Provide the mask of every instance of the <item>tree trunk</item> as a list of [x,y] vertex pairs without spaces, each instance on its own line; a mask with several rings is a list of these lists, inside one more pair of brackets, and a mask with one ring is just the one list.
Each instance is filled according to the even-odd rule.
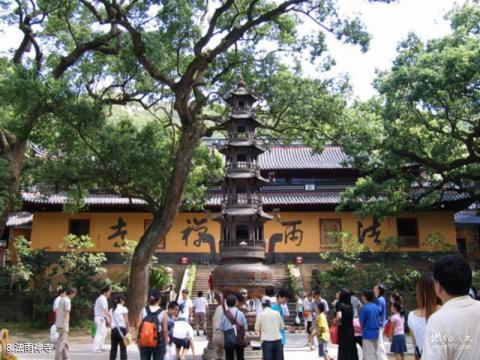
[[138,318],[139,314],[147,299],[148,291],[149,262],[162,238],[164,238],[174,223],[180,206],[181,198],[185,185],[194,151],[203,133],[202,129],[189,127],[183,130],[179,142],[179,147],[175,158],[174,165],[168,188],[166,201],[163,208],[159,211],[153,214],[154,216],[152,223],[140,240],[135,249],[132,259],[127,296],[127,306],[129,309],[129,319],[133,325]]
[[0,190],[0,203],[0,236],[2,235],[5,229],[9,214],[14,210],[16,200],[18,195],[25,158],[26,146],[26,142],[15,139],[12,135],[8,134],[8,137],[0,128],[0,156],[6,160],[7,164],[7,175],[1,177]]

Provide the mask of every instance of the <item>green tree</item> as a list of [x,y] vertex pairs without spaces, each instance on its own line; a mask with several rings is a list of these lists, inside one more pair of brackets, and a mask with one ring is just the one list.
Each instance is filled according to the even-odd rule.
[[412,34],[398,46],[398,55],[390,71],[380,74],[375,84],[381,96],[363,104],[359,104],[344,118],[337,135],[340,142],[351,157],[353,162],[363,173],[364,177],[358,181],[356,187],[348,190],[344,195],[343,208],[356,208],[362,213],[375,214],[380,217],[415,209],[442,208],[453,192],[459,194],[456,200],[458,209],[480,199],[478,183],[480,179],[480,88],[480,30],[480,5],[475,1],[457,7],[447,15],[451,25],[452,32],[444,37],[423,43],[416,35]]
[[[10,274],[10,289],[18,287],[17,290],[22,290],[31,295],[33,304],[32,313],[32,321],[37,321],[41,316],[46,322],[48,312],[51,310],[51,298],[50,279],[57,273],[52,267],[53,261],[48,256],[45,248],[41,249],[32,249],[30,241],[22,236],[18,236],[14,241],[14,249],[16,258],[16,262],[8,269]],[[20,288],[22,283],[24,289]]]
[[[128,300],[132,315],[139,311],[147,292],[149,260],[158,244],[171,228],[185,192],[193,159],[202,137],[222,128],[225,110],[217,101],[225,94],[222,90],[232,86],[240,70],[253,88],[267,87],[266,94],[283,93],[286,104],[270,100],[263,118],[269,118],[267,128],[297,129],[301,125],[311,130],[339,114],[322,112],[317,105],[342,104],[337,101],[329,101],[331,88],[336,88],[334,83],[304,80],[300,67],[302,56],[308,56],[314,61],[325,52],[325,33],[331,33],[344,42],[358,44],[366,51],[369,38],[358,18],[348,19],[339,15],[334,0],[287,0],[281,1],[255,0],[214,2],[178,0],[157,1],[70,1],[61,3],[52,1],[2,2],[8,21],[19,26],[26,36],[14,54],[13,63],[23,69],[27,68],[35,79],[42,78],[41,84],[61,84],[63,92],[80,96],[86,93],[95,101],[83,103],[87,107],[92,104],[123,105],[134,102],[156,113],[163,110],[162,131],[171,131],[173,145],[167,153],[171,165],[163,175],[161,185],[154,190],[140,190],[141,179],[129,184],[123,180],[143,176],[115,159],[111,160],[91,142],[90,135],[78,133],[96,155],[111,183],[118,182],[115,186],[108,186],[124,196],[139,197],[149,204],[154,220],[139,242],[133,256]],[[120,136],[112,140],[108,133],[101,132],[107,142],[121,141],[124,134],[130,142],[156,131],[154,126],[146,126],[133,135],[131,123],[123,122],[111,130]],[[313,34],[303,35],[297,28],[306,21],[317,26]],[[64,124],[83,122],[84,112],[75,112],[79,119],[64,114],[68,120],[58,122]],[[281,63],[279,54],[289,54],[292,64],[286,65]],[[34,59],[23,56],[31,46],[34,50]],[[317,141],[323,137],[321,128],[311,139]],[[10,196],[17,192],[18,184],[5,192]],[[142,153],[131,153],[132,164]],[[304,94],[320,96],[319,102],[314,98],[305,98]],[[146,174],[150,174],[149,162],[143,164]],[[289,122],[293,125],[280,127],[280,122]],[[123,155],[125,149],[111,145]],[[162,156],[148,160],[164,162]],[[46,138],[51,139],[56,133],[51,130]],[[47,104],[58,97],[47,96]],[[14,159],[10,164],[23,165]],[[284,76],[290,72],[297,76]],[[289,85],[282,88],[282,81]]]
[[99,291],[107,283],[99,277],[104,273],[106,269],[101,265],[107,261],[105,254],[100,252],[92,252],[90,251],[95,245],[88,236],[77,236],[69,233],[64,239],[61,250],[65,252],[58,260],[58,271],[63,275],[65,283],[68,287],[75,287],[78,293],[76,300],[76,314],[80,319],[86,308],[91,307],[92,301]]

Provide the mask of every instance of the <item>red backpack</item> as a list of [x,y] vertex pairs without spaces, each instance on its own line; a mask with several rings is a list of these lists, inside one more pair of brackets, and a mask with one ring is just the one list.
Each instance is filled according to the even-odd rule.
[[159,322],[158,315],[161,311],[161,308],[152,313],[148,305],[145,308],[147,314],[140,324],[138,334],[138,345],[141,347],[148,347],[152,348],[157,347],[161,340],[162,339],[160,335],[161,327]]

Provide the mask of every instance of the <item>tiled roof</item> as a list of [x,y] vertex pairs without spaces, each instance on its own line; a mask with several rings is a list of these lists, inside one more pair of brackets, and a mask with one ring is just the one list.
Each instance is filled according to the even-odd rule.
[[[340,192],[336,191],[323,192],[315,191],[311,191],[307,192],[277,192],[279,193],[271,192],[261,194],[263,205],[292,205],[299,204],[297,205],[306,204],[338,204],[340,200]],[[215,194],[207,194],[206,201],[206,206],[221,206],[222,195],[220,192]]]
[[14,213],[10,214],[5,225],[9,227],[14,226],[30,225],[32,223],[33,219],[33,214],[29,212],[16,212],[18,213]]
[[466,200],[470,198],[470,195],[466,193],[460,193],[452,191],[448,191],[443,193],[440,199],[440,201],[445,202],[458,201],[462,200]]
[[273,147],[269,150],[259,156],[259,165],[261,169],[266,170],[301,169],[335,169],[350,168],[350,166],[344,166],[343,163],[349,159],[340,147],[336,146],[325,146],[321,153],[314,153],[312,148],[304,146],[283,146],[281,147]]
[[[110,194],[90,194],[84,198],[85,204],[88,205],[144,205],[147,203],[143,200],[139,199],[122,197],[118,195],[114,194]],[[65,204],[67,201],[67,196],[65,193],[61,193],[53,194],[45,196],[39,193],[23,193],[22,196],[24,202],[27,203],[61,205]]]
[[454,217],[456,225],[457,224],[462,224],[467,225],[471,224],[476,225],[474,224],[480,225],[480,216],[478,215],[476,210],[473,210],[469,209],[467,210],[463,210],[459,212],[455,213]]
[[[261,193],[262,200],[264,205],[297,205],[308,204],[312,205],[319,204],[338,204],[340,201],[340,194],[343,189],[334,189],[310,191],[295,190],[291,191],[285,189],[276,192],[273,186],[270,191]],[[128,205],[141,206],[146,205],[146,201],[139,199],[122,197],[118,195],[105,193],[106,194],[89,194],[84,200],[86,205],[108,206],[115,205]],[[37,204],[64,205],[67,201],[67,195],[63,193],[53,194],[44,196],[39,193],[22,193],[24,203]],[[206,193],[206,206],[220,206],[222,195],[220,192]],[[468,199],[468,195],[451,192],[447,192],[443,194],[442,201],[447,202],[454,202]]]

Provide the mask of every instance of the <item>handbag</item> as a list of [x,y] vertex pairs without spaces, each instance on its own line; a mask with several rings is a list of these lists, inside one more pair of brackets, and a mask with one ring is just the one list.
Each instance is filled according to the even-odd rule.
[[125,334],[123,338],[123,342],[126,347],[128,347],[133,341],[132,337],[130,333],[126,333],[128,334]]
[[337,325],[332,325],[329,330],[330,334],[331,343],[334,344],[339,344],[338,327]]
[[362,336],[362,329],[361,324],[359,318],[354,318],[353,320],[354,336]]
[[56,343],[58,340],[59,336],[59,332],[58,332],[55,324],[53,324],[50,328],[50,336],[49,334],[50,342],[52,343]]
[[388,320],[387,321],[385,325],[384,332],[383,331],[384,336],[390,337],[391,335],[391,331],[392,331],[391,327],[391,323],[390,319]]
[[225,331],[224,332],[224,347],[240,346],[245,347],[250,344],[245,339],[245,330],[243,326],[237,321],[238,309],[234,318],[232,313],[225,308],[225,303],[223,303],[223,308],[224,314],[230,322],[233,328]]
[[237,337],[235,333],[235,329],[231,328],[233,329],[225,330],[224,333],[224,347],[225,349],[229,349],[234,348],[237,344]]
[[48,315],[47,319],[49,324],[51,325],[55,324],[56,320],[56,312],[52,310]]

